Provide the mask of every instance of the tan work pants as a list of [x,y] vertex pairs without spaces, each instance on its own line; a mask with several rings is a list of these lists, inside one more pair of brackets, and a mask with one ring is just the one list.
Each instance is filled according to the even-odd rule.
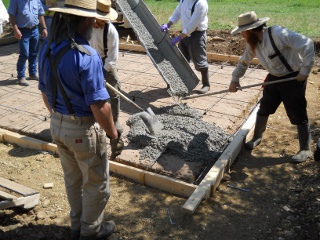
[[93,117],[76,117],[73,119],[68,115],[63,115],[59,113],[52,113],[50,129],[53,139],[57,145],[64,174],[67,197],[70,205],[71,226],[72,230],[81,230],[81,235],[85,236],[89,236],[99,232],[101,223],[104,215],[104,210],[110,195],[109,182],[109,170],[106,147],[106,134],[96,122]]

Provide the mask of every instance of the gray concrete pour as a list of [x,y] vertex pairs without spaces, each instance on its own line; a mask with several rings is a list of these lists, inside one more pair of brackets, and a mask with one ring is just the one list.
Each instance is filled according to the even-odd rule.
[[[185,113],[167,92],[166,84],[150,59],[146,54],[139,54],[128,51],[119,53],[118,70],[122,92],[144,109],[150,107],[164,124],[164,128],[156,140],[146,133],[141,141],[146,147],[155,146],[151,151],[152,155],[146,155],[145,150],[129,140],[133,136],[126,123],[131,116],[139,115],[140,111],[130,104],[123,100],[121,104],[120,121],[125,128],[123,136],[125,144],[124,150],[117,161],[125,164],[189,182],[193,181],[200,175],[202,171],[213,159],[217,159],[224,146],[240,127],[245,120],[252,107],[260,95],[260,88],[256,87],[233,93],[222,94],[187,100],[178,100],[181,106],[185,104],[192,109],[193,117]],[[29,80],[30,86],[26,87],[18,85],[16,74],[16,64],[18,57],[18,43],[4,46],[0,46],[0,128],[9,130],[51,142],[49,127],[49,114],[43,103],[41,95],[38,89],[38,81]],[[228,88],[234,67],[220,64],[210,64],[209,70],[210,74],[211,91],[220,91]],[[242,79],[241,84],[246,85],[262,82],[266,75],[266,71],[252,68],[247,71],[247,75]],[[200,83],[194,90],[201,88]],[[141,126],[142,130],[146,131],[145,126]]]
[[118,0],[117,2],[125,16],[128,20],[134,31],[139,38],[139,41],[144,47],[150,58],[167,84],[169,85],[173,96],[185,96],[196,87],[199,81],[198,77],[195,75],[187,61],[176,46],[172,47],[170,37],[167,32],[162,32],[159,24],[147,7],[143,1],[137,0],[126,1],[122,0]]

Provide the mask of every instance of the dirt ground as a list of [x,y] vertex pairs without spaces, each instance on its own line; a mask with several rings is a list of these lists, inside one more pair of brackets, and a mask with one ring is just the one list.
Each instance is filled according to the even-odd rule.
[[[252,151],[243,149],[231,167],[230,180],[222,182],[214,196],[207,200],[203,201],[193,215],[184,213],[181,208],[187,199],[144,186],[138,184],[111,173],[111,196],[106,209],[106,217],[115,221],[117,225],[117,231],[109,239],[151,240],[158,239],[166,239],[187,240],[191,239],[218,240],[295,239],[320,239],[320,173],[311,156],[305,163],[297,164],[290,163],[290,159],[298,150],[298,141],[295,127],[290,125],[282,104],[275,114],[271,116],[263,141],[259,147]],[[40,204],[33,209],[26,211],[19,208],[0,210],[0,239],[6,240],[15,239],[69,239],[69,209],[64,188],[63,175],[58,157],[47,153],[29,149],[25,149],[6,143],[0,143],[0,176],[40,191]],[[312,150],[320,136],[320,112],[319,99],[320,89],[319,42],[316,41],[317,49],[317,62],[308,81],[307,93],[308,107],[312,137]],[[239,37],[231,38],[228,32],[216,32],[210,31],[208,35],[208,51],[212,52],[237,55],[241,54],[243,47],[243,42]],[[250,188],[249,192],[242,191],[227,187],[227,183],[241,187]],[[42,188],[45,183],[53,183],[53,188],[49,189]],[[121,40],[127,39],[127,35],[122,33]]]

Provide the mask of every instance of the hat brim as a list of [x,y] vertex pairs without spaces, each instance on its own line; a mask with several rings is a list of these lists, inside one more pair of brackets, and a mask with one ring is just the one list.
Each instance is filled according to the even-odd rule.
[[97,12],[99,15],[99,17],[97,17],[98,19],[105,20],[110,20],[112,21],[117,19],[118,18],[118,14],[116,10],[112,8],[110,8],[110,11],[111,12],[107,13],[97,10]]
[[114,9],[110,8],[110,12],[109,13],[105,13],[100,11],[96,11],[96,12],[88,10],[88,11],[80,9],[63,7],[61,8],[49,8],[50,11],[56,12],[69,14],[86,17],[92,17],[105,20],[113,20],[117,19],[118,14],[117,13]]
[[269,17],[265,17],[265,18],[258,19],[257,21],[251,24],[245,26],[239,27],[237,27],[231,31],[231,35],[234,35],[241,32],[253,29],[258,27],[262,25],[270,19]]

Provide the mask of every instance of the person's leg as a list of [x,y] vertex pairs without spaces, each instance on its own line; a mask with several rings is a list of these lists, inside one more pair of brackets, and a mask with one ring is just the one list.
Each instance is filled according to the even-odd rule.
[[201,73],[202,88],[199,91],[200,94],[204,94],[210,90],[209,71],[209,65],[207,61],[206,46],[207,40],[206,31],[194,31],[189,38],[188,51],[197,71],[200,71]]
[[307,101],[305,97],[306,86],[306,82],[291,81],[291,82],[286,83],[286,87],[283,91],[283,101],[286,111],[292,125],[297,125],[299,145],[300,148],[297,154],[292,157],[293,162],[299,163],[304,161],[311,155],[310,144],[310,138],[311,140],[307,111]]
[[[123,128],[119,121],[120,107],[120,96],[119,96],[111,90],[107,88],[107,85],[106,87],[108,90],[110,97],[110,101],[113,118],[115,125],[117,129],[120,133],[122,133],[124,129]],[[120,83],[118,78],[117,69],[115,68],[108,72],[104,71],[106,82],[113,86],[114,88],[120,91]]]
[[[114,224],[112,221],[110,224],[103,222],[104,214],[104,210],[110,195],[109,184],[109,169],[107,157],[106,138],[105,133],[97,123],[89,128],[87,128],[86,135],[82,137],[82,144],[75,144],[77,138],[73,136],[66,136],[66,140],[72,145],[68,147],[73,149],[79,167],[82,173],[82,202],[81,225],[81,239],[90,239],[94,237],[106,237],[112,234],[114,228]],[[77,201],[76,197],[72,197],[72,201]]]
[[178,43],[178,47],[180,51],[183,55],[187,61],[188,62],[190,62],[191,59],[188,48],[189,42],[189,38],[187,37],[183,39]]
[[35,28],[32,32],[29,42],[29,59],[28,57],[29,65],[29,73],[30,79],[38,80],[37,73],[37,59],[39,48],[39,33],[38,28]]
[[30,35],[29,30],[22,30],[21,28],[22,37],[20,41],[19,39],[19,57],[17,63],[17,76],[20,85],[27,86],[29,85],[25,78],[26,64],[29,54],[29,41]]
[[[72,151],[70,151],[64,142],[65,142],[64,136],[65,134],[70,135],[72,132],[64,130],[61,116],[54,113],[51,118],[51,122],[50,127],[52,137],[58,148],[60,160],[64,174],[64,178],[67,196],[70,207],[70,212],[71,226],[72,232],[81,231],[81,222],[80,222],[82,211],[82,174]],[[75,133],[79,135],[79,132]]]
[[[246,148],[251,150],[253,149],[261,143],[263,134],[265,132],[267,125],[268,118],[270,114],[274,114],[276,110],[282,101],[280,96],[275,85],[269,85],[264,87],[263,94],[262,98],[261,98],[259,110],[258,109],[257,116],[254,131],[254,135],[252,139],[245,144]],[[270,78],[269,74],[266,79]]]

